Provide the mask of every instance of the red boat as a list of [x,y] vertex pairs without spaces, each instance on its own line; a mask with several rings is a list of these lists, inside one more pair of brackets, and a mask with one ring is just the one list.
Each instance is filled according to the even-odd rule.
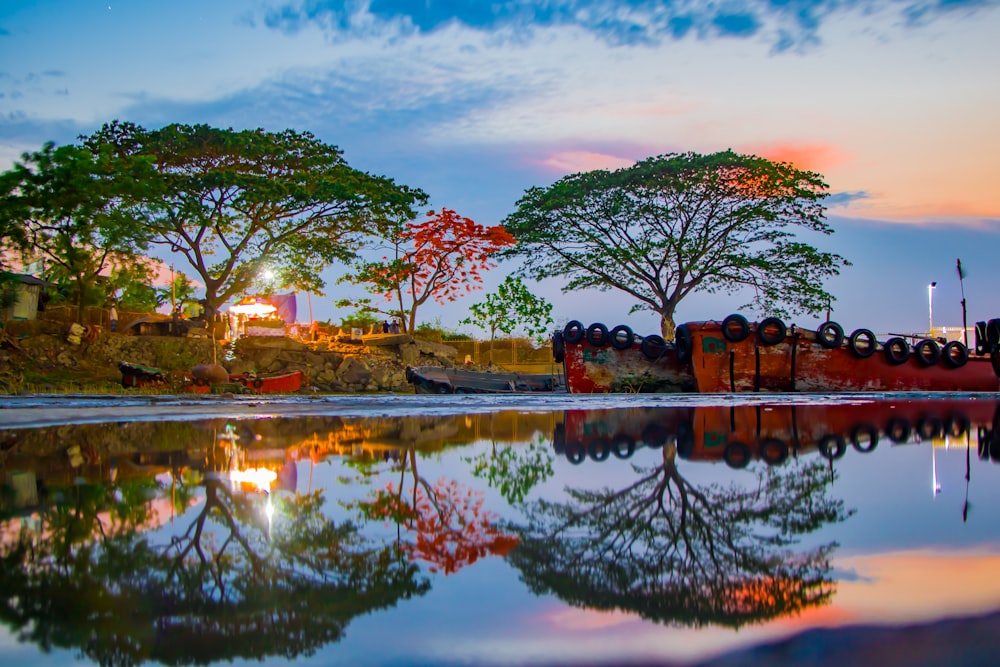
[[841,458],[850,448],[859,453],[871,452],[882,442],[898,445],[946,438],[954,445],[969,443],[978,450],[981,458],[1000,459],[1000,400],[932,399],[875,400],[845,403],[728,405],[612,410],[567,410],[553,437],[553,450],[575,464],[629,458],[641,447],[657,449],[672,443],[681,458],[702,461],[723,461],[731,467],[742,468],[755,459],[775,466],[791,457],[814,452],[832,461]]
[[927,338],[912,343],[897,335],[880,343],[873,332],[861,328],[846,336],[837,322],[827,322],[816,331],[789,327],[773,316],[752,324],[740,315],[731,315],[720,322],[688,322],[677,327],[675,340],[669,344],[659,336],[638,337],[625,324],[609,329],[598,322],[587,327],[574,320],[552,338],[555,358],[564,364],[567,388],[572,393],[635,392],[640,391],[718,393],[753,391],[792,392],[949,391],[1000,392],[1000,318],[976,324],[976,350],[969,350],[959,340],[943,343]]
[[[191,373],[180,371],[167,371],[162,369],[121,361],[117,364],[122,376],[122,386],[126,388],[139,387],[168,387],[175,381],[182,385],[184,392],[206,394],[212,392],[212,385],[205,380],[192,377]],[[304,379],[303,371],[297,370],[292,372],[266,375],[244,374],[230,374],[226,384],[234,385],[238,384],[247,390],[259,393],[292,393],[300,390]]]
[[674,392],[691,392],[696,390],[690,363],[680,363],[674,346],[658,335],[639,337],[625,324],[610,329],[599,322],[587,327],[575,319],[553,337],[553,352],[556,363],[563,363],[567,388],[570,393],[647,392],[667,393]]

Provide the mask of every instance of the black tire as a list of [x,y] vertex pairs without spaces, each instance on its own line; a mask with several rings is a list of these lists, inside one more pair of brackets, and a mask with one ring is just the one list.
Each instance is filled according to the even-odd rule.
[[[871,330],[865,329],[857,329],[849,336],[848,345],[852,353],[859,358],[868,358],[874,355],[877,351],[878,343],[876,336]],[[864,345],[859,344],[863,339]]]
[[783,321],[776,317],[768,317],[761,321],[757,326],[757,336],[759,341],[766,346],[772,346],[784,341],[787,334],[787,328]]
[[599,348],[607,345],[609,340],[609,329],[602,323],[593,323],[587,328],[585,336],[586,340],[591,346]]
[[693,353],[693,344],[691,331],[688,326],[682,324],[675,329],[675,345],[676,357],[679,363],[684,364],[691,360]]
[[730,442],[727,446],[723,454],[724,461],[732,468],[737,469],[745,468],[750,462],[752,457],[752,453],[749,446],[741,442]]
[[944,434],[950,437],[957,438],[963,436],[968,433],[971,427],[971,423],[969,418],[962,414],[950,415],[944,420],[943,429]]
[[850,437],[851,443],[855,450],[862,453],[868,453],[872,451],[877,447],[879,439],[879,431],[875,426],[867,423],[857,424],[852,430]]
[[965,365],[969,358],[969,349],[960,341],[950,341],[944,345],[941,355],[945,365],[954,368],[959,368]]
[[609,334],[610,345],[617,350],[626,350],[632,347],[634,340],[634,335],[633,330],[628,326],[623,324],[614,327]]
[[903,444],[909,441],[912,432],[912,428],[909,422],[905,418],[899,417],[894,417],[889,419],[885,430],[887,435],[892,442],[896,444]]
[[884,344],[884,350],[887,361],[892,365],[900,365],[906,362],[910,358],[911,349],[908,343],[902,337],[894,337],[887,340]]
[[839,323],[832,321],[827,321],[817,329],[817,340],[822,347],[829,349],[839,348],[842,344],[845,336],[843,328]]
[[589,456],[595,461],[600,462],[607,460],[611,453],[611,445],[608,439],[604,437],[599,437],[590,442],[588,449]]
[[262,379],[258,378],[257,378],[253,380],[252,385],[255,389],[260,389],[262,388],[264,383]]
[[914,345],[913,351],[918,361],[926,366],[932,366],[937,364],[943,354],[940,346],[935,340],[929,339],[923,339]]
[[642,441],[648,448],[658,448],[663,447],[667,440],[668,435],[666,431],[661,425],[654,423],[649,423],[643,430],[641,435]]
[[566,324],[563,330],[563,338],[565,343],[572,344],[577,344],[583,341],[586,333],[586,329],[582,323],[576,320],[572,320]]
[[662,358],[666,353],[668,349],[666,341],[659,335],[653,334],[642,339],[640,346],[642,353],[650,360],[656,361]]
[[611,442],[611,451],[614,456],[619,459],[626,459],[630,457],[634,454],[636,447],[636,441],[630,436],[626,434],[619,434],[614,437]]
[[778,465],[786,461],[789,455],[789,448],[784,442],[776,438],[767,438],[762,441],[759,446],[761,458],[770,465]]
[[586,452],[580,443],[571,443],[565,447],[565,454],[568,461],[575,465],[582,463],[586,457]]
[[732,314],[723,319],[721,327],[724,338],[731,342],[739,342],[744,340],[749,336],[750,330],[749,323],[745,317],[739,314]]
[[557,363],[562,363],[565,358],[565,344],[562,332],[556,332],[552,337],[552,349],[554,361]]
[[943,432],[943,426],[941,420],[933,416],[927,416],[918,420],[916,426],[916,431],[922,440],[931,440],[942,437]]
[[828,434],[819,439],[818,446],[819,452],[826,458],[831,461],[841,458],[846,452],[847,447],[844,437],[838,434]]

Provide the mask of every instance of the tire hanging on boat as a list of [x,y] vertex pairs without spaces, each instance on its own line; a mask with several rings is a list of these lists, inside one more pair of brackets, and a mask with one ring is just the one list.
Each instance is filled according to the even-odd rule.
[[651,360],[656,361],[663,357],[666,353],[668,348],[665,340],[659,335],[653,334],[643,338],[640,344],[640,348],[645,357]]
[[746,339],[749,335],[750,331],[748,320],[743,316],[739,314],[731,314],[722,321],[721,327],[724,338],[731,342],[739,342]]
[[855,450],[862,453],[868,453],[874,450],[877,446],[879,438],[879,431],[874,425],[866,423],[862,423],[855,426],[852,430],[850,436],[851,443]]
[[609,340],[609,332],[607,327],[602,323],[593,323],[587,328],[585,336],[586,340],[591,346],[600,348],[606,346]]
[[262,388],[264,383],[263,379],[259,378],[255,378],[252,383],[252,386],[256,389],[260,389]]
[[693,352],[693,343],[691,331],[687,325],[682,324],[675,329],[675,342],[674,340],[677,361],[683,365],[691,360]]
[[748,445],[738,441],[728,444],[723,454],[726,464],[735,469],[741,469],[746,467],[749,463],[752,457],[752,453]]
[[784,442],[776,438],[766,438],[760,444],[760,448],[761,458],[770,465],[777,465],[783,463],[789,457],[789,448]]
[[820,453],[829,460],[835,460],[840,458],[845,454],[847,449],[845,439],[840,434],[828,434],[819,439],[817,447]]
[[787,328],[784,322],[780,319],[776,317],[768,317],[761,321],[757,327],[757,336],[761,343],[766,346],[773,346],[783,341],[787,334]]
[[614,327],[609,334],[609,339],[612,347],[617,350],[626,350],[631,348],[634,340],[634,332],[629,326],[622,324]]
[[962,342],[957,340],[951,341],[945,344],[942,350],[942,358],[946,366],[954,368],[960,368],[966,364],[969,358],[969,350]]
[[926,366],[932,366],[938,363],[941,357],[942,353],[940,345],[934,339],[923,339],[914,345],[913,350],[916,356],[917,360]]
[[888,362],[893,365],[900,365],[906,362],[909,358],[911,351],[910,347],[906,341],[900,337],[894,337],[887,340],[884,344],[884,351]]
[[558,331],[552,335],[552,349],[554,361],[557,363],[562,363],[565,358],[565,346],[563,333]]
[[[848,345],[854,355],[859,358],[868,358],[874,355],[877,349],[878,343],[877,338],[871,330],[862,328],[853,331],[848,340]],[[863,338],[865,344],[863,347],[859,345]]]
[[843,342],[845,336],[843,328],[839,323],[832,321],[827,321],[817,329],[817,339],[821,346],[828,349],[832,349],[839,348]]
[[563,332],[563,338],[566,343],[575,344],[582,342],[584,338],[586,331],[585,327],[580,321],[572,320],[565,325]]

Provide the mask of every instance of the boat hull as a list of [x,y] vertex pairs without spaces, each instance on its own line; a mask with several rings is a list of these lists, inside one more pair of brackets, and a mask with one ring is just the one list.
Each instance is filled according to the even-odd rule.
[[[190,393],[206,394],[212,392],[212,385],[203,379],[192,378],[191,373],[175,372],[120,361],[118,365],[122,375],[121,385],[126,388],[157,387],[167,387],[173,377],[183,384],[183,391]],[[305,374],[299,370],[291,372],[271,375],[261,375],[233,374],[228,376],[228,384],[240,384],[248,391],[259,393],[293,393],[301,390]]]
[[559,378],[550,374],[493,373],[441,367],[426,366],[424,367],[406,367],[406,378],[414,387],[415,393],[426,394],[464,394],[527,393],[564,391]]
[[763,343],[756,324],[749,325],[749,335],[739,342],[727,339],[721,323],[711,322],[686,323],[683,328],[690,336],[690,363],[699,393],[752,392],[859,392],[906,391],[943,392],[947,391],[992,392],[1000,390],[1000,381],[988,356],[972,355],[960,366],[952,366],[943,357],[931,363],[908,351],[903,363],[893,362],[884,348],[875,350],[868,357],[858,357],[846,340],[831,349],[822,345],[813,331],[791,331],[776,342]]
[[661,344],[644,352],[641,339],[633,341],[630,345],[617,347],[607,341],[602,344],[596,344],[586,338],[579,340],[556,333],[554,344],[557,360],[563,363],[567,389],[570,393],[581,394],[604,393],[665,393],[690,392],[695,390],[694,377],[689,364],[679,364],[673,345]]

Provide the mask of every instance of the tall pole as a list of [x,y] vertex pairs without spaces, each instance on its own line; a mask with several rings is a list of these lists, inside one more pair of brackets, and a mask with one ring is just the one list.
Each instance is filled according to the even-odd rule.
[[929,337],[933,337],[933,291],[936,286],[936,282],[931,282],[928,286],[929,308]]
[[967,321],[966,300],[964,292],[964,277],[966,277],[966,273],[963,269],[960,258],[956,260],[956,264],[960,282],[962,297],[961,303],[962,309],[962,320],[963,342],[967,349],[968,346],[968,336]]

